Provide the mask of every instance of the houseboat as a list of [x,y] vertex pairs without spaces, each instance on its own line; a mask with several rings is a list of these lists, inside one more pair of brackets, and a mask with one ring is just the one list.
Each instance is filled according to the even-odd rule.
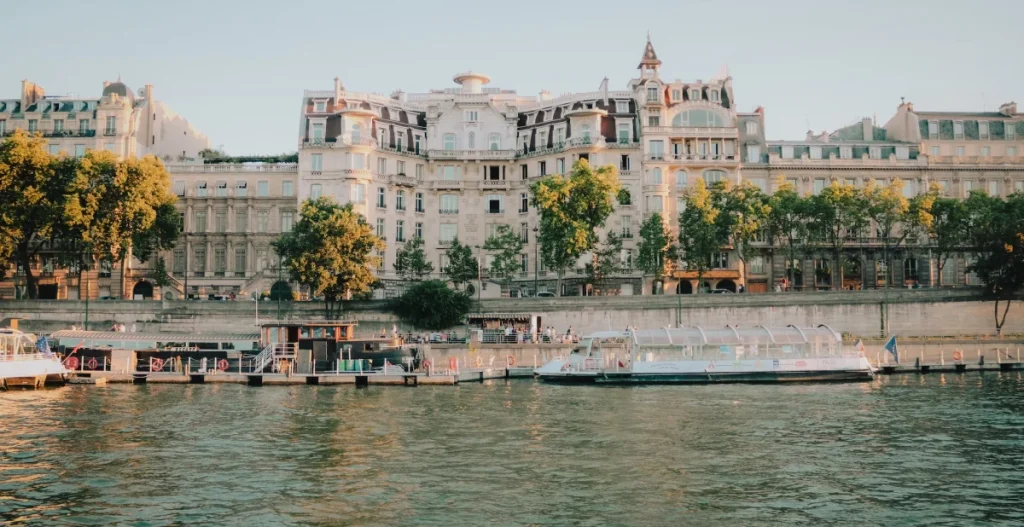
[[308,373],[332,371],[382,368],[386,360],[389,365],[407,364],[415,359],[415,348],[408,346],[395,335],[370,336],[356,337],[355,330],[358,324],[354,321],[324,321],[320,322],[276,322],[266,323],[261,326],[260,338],[264,348],[257,360],[256,370],[285,371],[289,368],[281,362],[295,362],[291,370],[297,373]]
[[0,328],[0,388],[22,387],[41,388],[47,383],[63,383],[66,371],[59,357],[50,351],[46,345],[38,349],[35,335],[23,332],[13,328]]
[[568,356],[551,361],[534,371],[541,380],[558,382],[617,383],[801,382],[818,381],[865,381],[873,378],[873,369],[862,353],[843,349],[841,335],[825,325],[805,329],[791,325],[777,328],[759,327],[741,328],[730,326],[713,330],[697,327],[598,332],[584,337],[581,342]]
[[54,344],[55,349],[65,356],[68,369],[78,371],[173,371],[178,361],[194,365],[193,372],[205,365],[212,369],[218,364],[223,369],[236,370],[261,351],[258,333],[218,334],[154,333],[135,333],[104,331],[62,330],[50,334],[49,338]]

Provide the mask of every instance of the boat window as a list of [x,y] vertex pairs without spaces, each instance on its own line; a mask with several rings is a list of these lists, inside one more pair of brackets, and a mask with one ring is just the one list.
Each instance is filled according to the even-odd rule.
[[311,338],[310,337],[310,329],[305,327],[301,328],[300,329],[300,338],[305,339]]
[[221,345],[221,349],[224,350],[232,350],[236,349],[235,344],[234,342],[222,342]]
[[313,337],[318,339],[324,337],[324,328],[322,327],[315,327],[313,331]]
[[328,339],[334,339],[335,337],[335,329],[337,328],[331,327],[326,327],[328,328],[324,328],[325,337]]
[[269,329],[269,340],[271,343],[275,343],[279,341],[279,328],[275,327]]

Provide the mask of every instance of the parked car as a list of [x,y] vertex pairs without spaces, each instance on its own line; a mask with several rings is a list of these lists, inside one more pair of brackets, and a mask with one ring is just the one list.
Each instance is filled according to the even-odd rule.
[[555,295],[553,292],[543,291],[537,293],[536,297],[543,298],[554,297]]
[[708,292],[711,294],[729,294],[733,293],[732,291],[725,289],[713,289]]

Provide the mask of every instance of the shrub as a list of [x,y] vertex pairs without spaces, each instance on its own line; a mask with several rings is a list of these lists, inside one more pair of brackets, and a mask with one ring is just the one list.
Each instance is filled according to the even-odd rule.
[[419,329],[440,330],[462,324],[471,307],[471,299],[469,295],[449,288],[445,282],[438,280],[432,280],[417,283],[406,290],[404,294],[392,301],[391,311],[405,323],[410,324]]

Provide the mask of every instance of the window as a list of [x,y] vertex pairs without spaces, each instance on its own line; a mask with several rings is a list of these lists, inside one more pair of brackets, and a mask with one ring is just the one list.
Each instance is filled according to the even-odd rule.
[[1006,155],[1010,157],[1015,157],[1017,154],[1017,148],[1014,146],[1008,146],[1006,150]]
[[416,223],[415,224],[415,237],[421,239],[423,239],[423,224],[422,222],[418,222]]
[[234,265],[233,269],[236,276],[244,276],[246,273],[246,248],[236,248],[234,258]]
[[440,197],[440,214],[457,214],[459,209],[458,200],[458,195],[454,194],[442,194]]
[[[0,136],[2,136],[6,134],[6,120],[0,120]],[[86,121],[82,121],[83,123]]]
[[882,148],[873,146],[869,148],[869,154],[871,159],[881,159],[881,149]]
[[378,218],[376,221],[376,236],[379,238],[384,238],[386,235],[386,224],[384,218]]
[[226,211],[215,211],[215,231],[218,233],[223,233],[227,232],[227,216]]
[[269,210],[258,210],[257,213],[257,233],[267,233],[269,228]]
[[954,139],[964,139],[964,123],[961,121],[954,121]]
[[398,190],[396,193],[396,210],[403,211],[405,210],[405,190]]
[[519,211],[520,213],[524,213],[528,212],[528,207],[529,201],[527,193],[521,193],[521,205]]
[[289,180],[282,181],[282,195],[285,197],[292,197],[294,193],[293,188],[293,182]]
[[378,187],[377,198],[377,208],[386,208],[386,189],[383,187]]
[[448,223],[439,225],[439,241],[443,244],[450,244],[454,238],[456,238],[458,234],[458,224],[446,224]]
[[671,93],[672,93],[672,99],[675,103],[676,102],[682,101],[682,90],[678,89],[673,89]]
[[647,102],[658,102],[658,97],[659,87],[657,83],[652,83],[647,86]]
[[896,158],[900,160],[909,160],[909,148],[904,146],[897,146],[895,149]]
[[415,212],[424,212],[423,197],[423,193],[418,191],[415,195]]
[[387,158],[378,158],[378,162],[377,171],[378,174],[387,174]]
[[931,155],[934,156],[939,156],[940,154],[940,147],[938,146],[932,146],[931,149]]
[[697,101],[701,100],[701,93],[699,89],[693,89],[691,90],[690,91],[690,100]]
[[711,262],[711,267],[718,269],[727,269],[729,264],[729,256],[727,252],[719,252],[712,255]]
[[294,212],[287,211],[281,213],[281,232],[291,232],[294,224]]
[[478,111],[472,110],[474,111],[467,111],[463,114],[465,115],[465,120],[470,122],[474,122],[478,121]]
[[709,97],[712,102],[716,102],[719,101],[719,92],[716,90],[709,90]]
[[[404,132],[398,131],[400,132],[396,132],[396,147],[398,151],[402,151],[404,147]],[[404,170],[400,170],[399,172],[404,172]]]
[[631,128],[629,122],[620,122],[617,126],[617,136],[619,144],[629,144],[631,137]]
[[822,159],[822,148],[819,146],[811,146],[809,149],[809,157],[812,159]]
[[651,109],[648,113],[648,126],[652,127],[656,127],[660,126],[660,109]]
[[324,136],[324,123],[313,123],[312,128],[312,139],[315,144],[323,142]]
[[207,193],[207,183],[202,181],[196,183],[196,197],[206,197]]
[[361,204],[365,203],[366,197],[366,185],[361,183],[354,183],[351,189],[352,201]]
[[172,253],[172,264],[173,274],[176,276],[183,276],[185,271],[186,263],[184,249],[174,249]]
[[547,132],[545,131],[538,131],[537,138],[537,149],[548,148]]
[[632,218],[628,215],[624,215],[621,222],[622,224],[622,238],[632,238],[632,234],[631,230],[632,226]]
[[258,197],[269,197],[269,182],[265,180],[261,181],[258,181],[257,188],[257,193]]
[[905,198],[911,198],[915,197],[918,193],[917,185],[917,181],[912,179],[904,180],[904,184],[902,189],[902,193]]
[[501,146],[501,139],[500,134],[490,134],[488,140],[489,146],[489,150],[494,151],[500,150]]
[[192,269],[196,276],[203,276],[206,268],[206,249],[203,247],[198,247],[193,250],[193,256]]
[[629,113],[629,105],[628,101],[617,100],[616,103],[616,113]]
[[64,130],[64,120],[62,119],[55,119],[53,122],[53,131],[56,133],[62,133]]
[[84,156],[85,154],[86,149],[85,145],[77,144],[74,146],[75,150],[75,157],[79,158]]
[[194,232],[198,232],[202,233],[207,231],[207,218],[206,211],[195,211],[194,216]]
[[988,183],[988,194],[993,197],[999,197],[999,186],[998,181],[990,180]]
[[565,142],[565,129],[561,127],[555,129],[555,143],[559,145]]
[[524,274],[529,272],[529,256],[526,254],[521,254],[521,263],[520,261],[521,266],[520,273]]
[[968,194],[975,189],[975,182],[972,180],[964,180],[963,183],[965,194]]
[[486,212],[490,214],[498,214],[503,213],[503,197],[500,195],[490,195],[487,200],[487,207]]
[[423,179],[424,165],[420,164],[417,164],[415,168],[415,177],[418,181]]
[[455,143],[456,141],[455,134],[447,133],[449,134],[444,134],[443,139],[443,149],[447,151],[451,151],[455,149]]
[[520,224],[520,239],[522,243],[529,243],[529,227],[528,223],[524,222]]
[[928,121],[928,139],[938,139],[939,133],[939,125],[938,121]]
[[421,143],[421,136],[419,135],[415,135],[414,140],[415,140],[414,147],[416,153],[420,153]]
[[731,121],[725,115],[713,110],[694,109],[678,113],[673,119],[672,126],[694,127],[725,127],[730,126]]
[[758,123],[755,121],[746,121],[745,125],[746,129],[746,134],[753,135],[758,133]]
[[817,195],[823,191],[825,187],[825,179],[819,178],[814,180],[814,194]]
[[106,119],[105,135],[115,135],[117,131],[117,120],[115,116],[107,116]]
[[653,170],[649,171],[648,176],[648,184],[658,184],[658,185],[662,184],[662,172],[660,168],[654,168]]
[[649,142],[650,150],[650,158],[653,160],[664,160],[664,142],[660,140],[653,140]]
[[476,149],[475,132],[471,131],[468,133],[467,148],[470,150],[474,150]]
[[352,168],[358,169],[362,169],[366,168],[366,164],[368,156],[364,154],[354,154],[352,157]]
[[182,180],[176,180],[173,187],[175,196],[185,196],[185,188],[186,182]]
[[765,179],[761,178],[753,178],[748,180],[756,187],[763,192],[767,192],[768,188]]
[[565,158],[559,158],[557,159],[556,160],[556,173],[560,174],[564,174],[565,172]]
[[1013,140],[1015,137],[1015,122],[1005,121],[1004,135],[1007,140]]
[[840,146],[840,159],[852,159],[852,147],[846,146]]
[[444,166],[442,171],[443,179],[448,180],[457,180],[456,173],[456,167],[450,165],[448,166]]
[[704,172],[703,176],[706,184],[709,186],[720,181],[726,180],[727,176],[726,172],[721,170],[708,170]]
[[529,179],[528,178],[528,166],[524,164],[525,165],[521,165],[521,176],[523,180]]
[[754,256],[750,258],[750,272],[753,274],[764,274],[764,256]]
[[792,159],[794,156],[794,150],[792,146],[782,146],[781,153],[781,157],[784,159]]
[[247,182],[243,181],[237,181],[236,184],[236,188],[235,197],[247,197]]
[[379,146],[382,148],[386,148],[389,146],[388,129],[384,128],[378,128],[378,134]]
[[318,199],[322,194],[322,184],[312,184],[310,188],[310,199]]
[[315,101],[314,104],[314,111],[318,113],[322,113],[326,111],[326,102],[324,101]]
[[662,196],[646,196],[646,213],[661,213],[663,210],[664,201]]
[[214,266],[215,276],[224,276],[226,269],[226,250],[223,248],[215,248],[214,252],[215,258]]
[[676,175],[676,189],[685,189],[688,185],[688,176],[686,170],[677,170]]
[[321,153],[315,153],[311,155],[311,170],[314,172],[318,172],[322,171],[323,163],[323,157]]
[[978,121],[979,137],[981,139],[989,139],[989,123],[986,121]]
[[227,197],[227,181],[217,181],[215,191],[217,197]]
[[359,144],[361,141],[361,128],[362,128],[360,123],[353,123],[351,127],[350,132],[352,144]]
[[244,233],[248,231],[248,216],[247,209],[241,208],[235,211],[236,218],[235,219],[235,233]]
[[760,162],[761,158],[760,153],[760,147],[757,145],[747,145],[747,162],[755,163]]
[[963,146],[957,146],[956,149],[956,156],[964,156],[965,154],[965,147]]
[[980,154],[982,157],[986,157],[990,155],[990,147],[988,146],[982,146],[980,149]]
[[1024,193],[1024,180],[1019,180],[1015,182],[1015,191]]
[[547,175],[546,168],[546,161],[539,161],[538,164],[538,170],[539,175],[543,177],[543,176]]
[[404,220],[397,220],[396,225],[396,242],[405,242],[404,229]]

